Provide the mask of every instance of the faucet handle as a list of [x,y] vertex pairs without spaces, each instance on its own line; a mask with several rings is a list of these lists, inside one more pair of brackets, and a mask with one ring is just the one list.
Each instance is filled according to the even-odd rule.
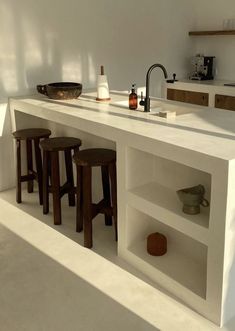
[[165,82],[169,83],[173,83],[178,81],[176,78],[176,73],[173,73],[173,79],[170,79]]
[[176,75],[177,74],[173,73],[173,80],[177,82],[179,80],[176,79]]
[[142,107],[143,106],[145,105],[144,95],[143,97],[143,93],[141,90],[141,99],[139,103]]

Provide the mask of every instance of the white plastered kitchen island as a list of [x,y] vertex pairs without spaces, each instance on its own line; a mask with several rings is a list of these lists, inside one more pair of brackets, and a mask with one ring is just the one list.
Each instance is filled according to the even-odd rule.
[[[158,100],[154,101],[156,107],[175,110],[178,116],[174,119],[161,119],[153,113],[145,113],[129,110],[126,106],[127,95],[113,92],[110,103],[100,103],[95,100],[96,93],[85,93],[76,100],[59,101],[37,96],[11,98],[9,102],[11,113],[13,130],[44,125],[51,128],[55,123],[64,128],[63,135],[71,135],[71,131],[84,141],[83,147],[101,147],[102,143],[116,148],[117,154],[118,220],[118,255],[148,276],[168,292],[177,297],[190,307],[220,326],[235,316],[234,302],[235,298],[235,129],[235,116],[232,112],[205,108]],[[210,202],[210,208],[201,208],[201,213],[197,215],[187,215],[182,212],[182,206],[176,194],[177,189],[203,184],[206,189],[206,197]],[[146,249],[146,239],[148,234],[158,231],[164,234],[168,241],[168,251],[166,255],[159,257],[149,256]],[[87,145],[86,138],[90,141]]]

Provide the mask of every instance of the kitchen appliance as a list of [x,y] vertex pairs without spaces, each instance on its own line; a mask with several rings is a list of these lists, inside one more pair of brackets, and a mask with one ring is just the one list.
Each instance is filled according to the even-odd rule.
[[192,58],[192,64],[194,67],[194,69],[189,78],[192,80],[213,80],[214,78],[215,58],[214,56],[210,56],[196,55],[196,56]]

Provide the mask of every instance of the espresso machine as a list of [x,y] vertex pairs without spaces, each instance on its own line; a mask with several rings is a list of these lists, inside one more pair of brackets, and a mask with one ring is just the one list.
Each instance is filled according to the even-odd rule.
[[190,74],[189,79],[194,80],[213,80],[214,78],[215,58],[214,56],[210,56],[196,55],[196,56],[192,58],[192,64],[194,68],[193,72]]

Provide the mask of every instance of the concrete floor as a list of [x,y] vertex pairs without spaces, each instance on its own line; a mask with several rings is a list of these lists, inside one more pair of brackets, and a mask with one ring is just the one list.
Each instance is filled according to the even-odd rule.
[[63,211],[63,225],[54,227],[51,214],[42,216],[42,211],[37,202],[38,197],[36,193],[31,194],[23,193],[23,203],[18,206],[15,202],[15,190],[0,192],[0,278],[0,331],[114,331],[118,330],[129,331],[216,331],[220,330],[235,331],[235,320],[221,330],[199,315],[165,294],[140,273],[117,257],[113,227],[105,227],[101,216],[94,223],[94,247],[91,251],[82,247],[83,235],[75,232],[75,208],[67,206],[65,196]]

